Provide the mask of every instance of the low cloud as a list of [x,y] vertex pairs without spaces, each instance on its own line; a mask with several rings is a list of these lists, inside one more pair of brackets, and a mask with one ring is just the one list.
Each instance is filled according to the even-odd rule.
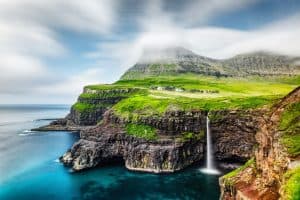
[[[135,8],[131,0],[125,0],[121,3],[115,0],[88,0],[84,1],[76,0],[70,1],[50,0],[12,0],[0,2],[0,103],[13,102],[18,103],[51,102],[55,103],[68,102],[73,102],[84,85],[98,83],[108,83],[117,80],[125,70],[135,64],[146,49],[182,46],[204,56],[221,59],[244,53],[261,50],[296,56],[300,56],[300,15],[287,16],[281,19],[250,30],[242,30],[224,27],[208,26],[210,20],[232,12],[239,11],[255,4],[260,0],[251,0],[239,1],[231,0],[217,1],[191,0],[183,1],[174,9],[167,6],[174,1],[168,0],[150,0],[133,2],[140,5]],[[95,47],[94,51],[88,50],[80,56],[72,54],[74,50],[69,48],[64,39],[65,33],[80,37],[95,38],[89,45]],[[72,66],[55,62],[58,60],[70,60],[83,65],[76,69]],[[61,67],[61,74],[52,69],[53,60],[57,69]],[[133,20],[134,27],[127,26],[126,22]],[[127,6],[126,13],[122,10]],[[131,18],[125,19],[128,14]]]
[[[51,65],[48,59],[62,59],[69,54],[69,50],[60,38],[61,31],[67,31],[98,35],[109,34],[114,25],[115,7],[115,1],[107,0],[92,0],[82,1],[78,0],[68,1],[53,0],[49,1],[39,0],[11,0],[9,1],[0,1],[0,92],[1,96],[0,103],[15,102],[8,100],[15,96],[20,102],[25,103],[26,96],[35,96],[35,98],[28,97],[28,101],[34,101],[37,96],[42,95],[46,100],[48,97],[47,92],[53,92],[52,95],[55,95],[51,87],[55,86],[57,90],[56,96],[61,94],[58,89],[66,87],[57,87],[58,83],[64,84],[65,76],[54,73]],[[79,91],[72,88],[77,88],[88,82],[83,80],[90,78],[91,82],[97,79],[87,75],[78,81],[73,81],[75,75],[71,75],[67,84],[70,87],[63,92],[73,91],[72,95]],[[81,76],[90,71],[88,68],[86,72],[82,72]],[[71,66],[60,66],[63,67],[73,68]]]
[[[159,17],[152,18],[150,25],[147,20],[149,16],[145,19],[140,20],[141,25],[144,29],[133,39],[129,41],[116,41],[108,42],[104,45],[99,44],[99,50],[92,53],[95,55],[101,55],[106,49],[109,52],[118,52],[108,55],[110,59],[119,60],[126,69],[135,64],[146,49],[157,49],[177,46],[181,46],[193,51],[199,55],[220,59],[225,59],[240,54],[258,51],[266,51],[293,56],[300,56],[300,42],[299,38],[300,32],[300,15],[294,15],[278,21],[269,23],[266,26],[250,30],[242,30],[208,26],[204,26],[193,28],[187,28],[179,26],[175,21],[172,22],[171,18],[165,14],[159,15],[159,13],[153,13],[154,16],[165,16],[165,19],[159,20]],[[147,61],[152,58],[146,58]],[[154,58],[158,56],[152,55]]]

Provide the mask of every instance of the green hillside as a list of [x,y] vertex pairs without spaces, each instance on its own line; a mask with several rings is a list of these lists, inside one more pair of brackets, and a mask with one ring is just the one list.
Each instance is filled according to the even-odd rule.
[[[185,74],[174,76],[163,76],[134,80],[122,80],[110,85],[96,85],[86,86],[85,90],[89,89],[94,92],[87,94],[82,94],[83,98],[97,99],[97,95],[104,93],[103,91],[110,91],[110,96],[117,94],[119,90],[127,89],[135,92],[130,92],[119,102],[112,107],[116,114],[124,118],[129,118],[133,120],[143,116],[158,116],[162,115],[169,110],[190,110],[197,109],[208,110],[231,109],[235,109],[254,108],[263,106],[267,106],[272,104],[295,88],[300,85],[300,76],[286,77],[253,77],[242,78],[224,77],[218,78],[214,76],[207,76],[191,74]],[[81,110],[85,105],[88,110],[89,105],[81,104]]]

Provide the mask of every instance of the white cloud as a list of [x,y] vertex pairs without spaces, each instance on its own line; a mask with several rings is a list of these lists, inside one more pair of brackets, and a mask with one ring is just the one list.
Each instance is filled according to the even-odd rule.
[[114,22],[115,13],[114,10],[116,5],[114,0],[71,0],[67,1],[55,0],[47,1],[49,0],[0,0],[0,18],[11,21],[20,20],[27,22],[35,22],[39,24],[46,25],[49,27],[61,28],[65,28],[65,29],[83,32],[106,33],[111,29]]
[[[10,1],[0,0],[0,94],[7,99],[1,99],[0,102],[8,102],[7,97],[11,98],[11,95],[15,95],[22,102],[23,97],[33,95],[43,95],[47,100],[47,93],[53,92],[51,85],[56,87],[57,91],[57,95],[61,95],[58,88],[65,88],[64,92],[73,91],[72,95],[75,95],[73,87],[77,88],[88,82],[87,80],[96,81],[94,77],[84,73],[82,78],[78,78],[72,77],[67,84],[70,88],[62,87],[57,87],[58,83],[64,84],[65,77],[60,74],[54,74],[47,60],[49,58],[55,59],[67,55],[70,50],[65,47],[59,36],[61,30],[65,30],[73,32],[90,33],[97,35],[108,34],[114,25],[116,4],[114,0],[88,0],[84,1],[78,0],[67,1],[53,0],[8,0]],[[73,66],[64,66],[70,68]]]
[[204,23],[211,18],[222,15],[222,14],[233,11],[245,8],[246,7],[254,4],[259,0],[244,0],[240,1],[234,0],[208,0],[210,1],[204,0],[194,0],[192,4],[187,4],[184,8],[182,12],[176,17],[176,15],[175,14],[175,18],[178,18],[183,21],[186,23],[184,24],[189,24]]
[[[126,34],[114,33],[114,27],[119,26],[120,13],[127,16],[127,12],[118,12],[122,4],[114,0],[88,0],[84,1],[78,0],[67,1],[55,0],[0,0],[0,102],[7,102],[16,96],[15,101],[26,99],[26,102],[48,100],[54,102],[69,102],[76,97],[84,85],[102,82],[110,82],[116,80],[125,70],[136,62],[145,48],[159,48],[171,46],[183,46],[201,55],[217,58],[226,58],[237,54],[260,50],[274,51],[278,53],[300,56],[300,15],[289,17],[257,29],[244,31],[236,29],[205,26],[208,20],[220,15],[242,9],[255,4],[258,0],[246,0],[242,1],[230,0],[216,0],[208,1],[202,0],[188,1],[176,10],[165,10],[164,0],[147,0],[142,12],[130,13],[138,23],[134,37],[126,38]],[[72,49],[67,48],[60,36],[63,31],[67,31],[71,33],[78,33],[82,37],[88,37],[88,33],[102,40],[97,45],[96,51],[87,53],[82,57],[91,59],[84,69],[79,72],[73,73],[67,76],[53,73],[48,59],[60,59],[64,56],[69,56],[68,59],[81,60],[77,58],[71,57]],[[73,66],[61,66],[71,71]],[[120,20],[123,24],[127,20]],[[109,36],[104,39],[103,35]],[[93,60],[95,64],[90,64]]]
[[87,85],[100,83],[101,79],[105,73],[103,69],[99,68],[88,68],[88,69],[80,73],[70,76],[65,79],[47,86],[37,87],[36,92],[47,95],[56,95],[69,96],[69,97],[75,94],[80,94],[83,88],[83,86]]
[[[127,68],[131,66],[138,60],[144,49],[151,48],[159,48],[173,46],[182,46],[204,56],[221,59],[231,57],[238,54],[247,53],[255,51],[268,51],[276,53],[294,56],[300,56],[300,15],[294,15],[278,21],[270,23],[264,27],[252,30],[241,30],[226,28],[204,26],[193,28],[185,28],[180,26],[167,15],[164,13],[160,15],[161,10],[157,8],[148,10],[153,16],[146,15],[145,18],[140,19],[141,27],[143,27],[143,31],[139,33],[137,37],[130,41],[115,41],[109,42],[97,52],[93,53],[101,55],[104,49],[108,49],[110,54],[111,59],[119,59],[121,63],[127,63]],[[149,23],[148,18],[151,19]]]

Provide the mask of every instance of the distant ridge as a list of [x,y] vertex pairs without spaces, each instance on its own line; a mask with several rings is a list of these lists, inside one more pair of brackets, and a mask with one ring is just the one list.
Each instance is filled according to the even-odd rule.
[[218,60],[198,55],[195,53],[182,47],[169,47],[167,48],[151,49],[145,50],[136,64],[124,73],[121,79],[138,79],[151,76],[170,75],[174,75],[188,73],[219,76],[243,76],[258,75],[262,76],[273,75],[296,75],[300,74],[300,58],[281,55],[268,52],[256,52],[237,55],[231,58],[222,60]]

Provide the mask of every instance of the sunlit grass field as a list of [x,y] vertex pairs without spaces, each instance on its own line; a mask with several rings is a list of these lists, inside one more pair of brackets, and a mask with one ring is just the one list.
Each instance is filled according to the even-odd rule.
[[[185,75],[171,76],[149,77],[149,78],[134,80],[122,80],[110,85],[94,85],[85,87],[94,90],[114,90],[130,88],[139,88],[141,92],[135,92],[122,100],[112,107],[116,113],[126,118],[137,118],[138,116],[161,115],[169,110],[189,110],[200,109],[204,110],[233,109],[245,109],[271,105],[278,100],[300,85],[300,76],[284,77],[254,77],[241,78],[225,77],[219,78],[212,76],[207,76],[191,74],[183,74]],[[97,95],[89,94],[90,98]]]

